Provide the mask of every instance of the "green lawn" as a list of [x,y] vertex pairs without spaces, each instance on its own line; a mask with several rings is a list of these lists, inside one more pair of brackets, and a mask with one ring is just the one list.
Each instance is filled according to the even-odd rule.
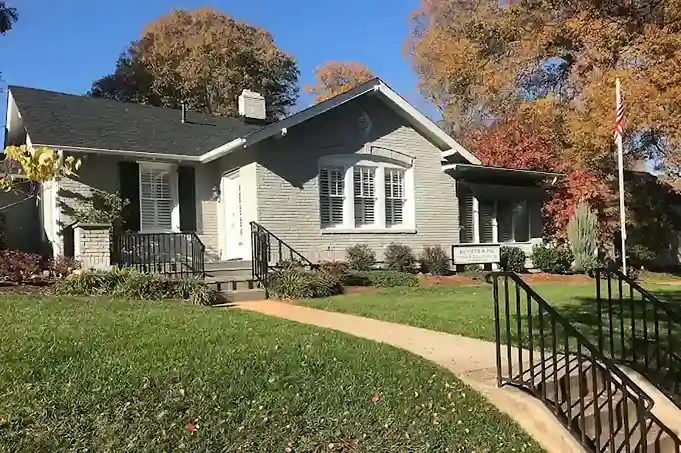
[[277,452],[444,452],[541,451],[521,430],[447,372],[411,354],[380,344],[356,339],[338,333],[277,320],[242,311],[193,307],[187,305],[97,300],[89,302],[51,298],[38,299],[0,298],[0,452],[71,451],[112,452],[208,451]]
[[[398,288],[382,290],[376,293],[352,294],[300,302],[305,305],[316,308],[353,314],[493,341],[493,304],[492,285],[482,284],[465,286],[435,286],[419,288]],[[595,307],[594,297],[595,291],[593,284],[557,283],[532,284],[535,291],[564,316],[576,324],[584,323],[593,318]],[[681,299],[681,286],[650,284],[646,282],[645,287],[663,298],[676,303]]]

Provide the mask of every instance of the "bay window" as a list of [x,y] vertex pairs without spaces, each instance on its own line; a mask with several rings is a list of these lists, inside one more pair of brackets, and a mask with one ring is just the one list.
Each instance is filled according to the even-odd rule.
[[411,230],[415,228],[413,189],[413,169],[405,167],[388,160],[375,159],[371,157],[364,158],[353,156],[333,156],[320,161],[319,180],[320,224],[324,231],[345,231],[350,230],[358,232],[376,230]]

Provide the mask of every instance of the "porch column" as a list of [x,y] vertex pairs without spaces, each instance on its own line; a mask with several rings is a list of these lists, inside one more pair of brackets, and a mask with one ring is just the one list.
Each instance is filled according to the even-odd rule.
[[499,242],[498,233],[498,222],[497,218],[498,208],[498,201],[494,199],[493,207],[492,228],[492,241],[493,243],[497,243]]
[[[494,200],[493,204],[492,227],[492,243],[499,243],[498,234],[498,222],[497,218],[498,208],[498,201]],[[492,263],[492,270],[495,271],[499,269],[498,263]]]
[[473,212],[473,243],[480,243],[480,234],[479,211],[479,201],[476,195],[474,193],[472,198]]

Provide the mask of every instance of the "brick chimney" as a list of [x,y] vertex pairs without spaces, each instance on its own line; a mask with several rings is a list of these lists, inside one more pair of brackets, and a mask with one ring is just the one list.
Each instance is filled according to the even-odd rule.
[[266,105],[265,98],[259,93],[244,89],[238,99],[238,105],[239,115],[243,117],[247,120],[253,120],[262,121],[266,119]]

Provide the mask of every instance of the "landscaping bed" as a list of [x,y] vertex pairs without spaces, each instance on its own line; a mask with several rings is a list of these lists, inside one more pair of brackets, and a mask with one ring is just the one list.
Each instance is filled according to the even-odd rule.
[[536,452],[542,450],[517,426],[446,371],[418,357],[383,344],[356,339],[342,334],[240,311],[151,302],[139,303],[120,300],[92,299],[88,301],[59,298],[2,297],[0,303],[3,313],[0,323],[0,451],[24,452],[109,451],[237,451],[308,452],[499,451]]

